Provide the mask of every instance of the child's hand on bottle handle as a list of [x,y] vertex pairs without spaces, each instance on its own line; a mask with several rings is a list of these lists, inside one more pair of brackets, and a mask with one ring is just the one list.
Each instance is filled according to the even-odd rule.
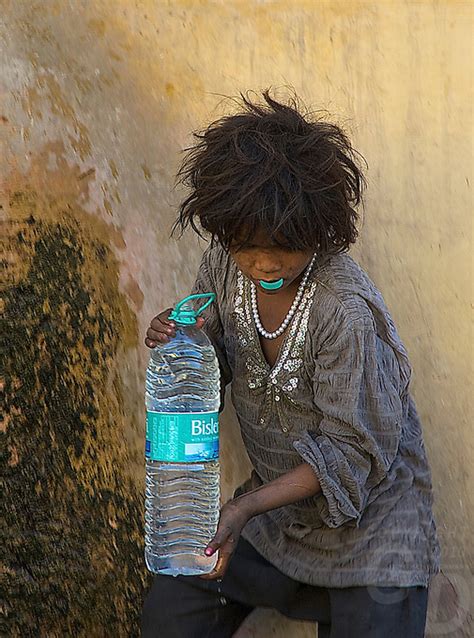
[[[168,319],[169,316],[172,311],[172,308],[168,308],[156,316],[151,320],[150,325],[146,333],[146,337],[144,341],[146,346],[150,348],[155,348],[158,344],[167,342],[176,335],[176,326],[175,322]],[[205,319],[201,317],[198,317],[195,326],[200,329],[205,324]]]

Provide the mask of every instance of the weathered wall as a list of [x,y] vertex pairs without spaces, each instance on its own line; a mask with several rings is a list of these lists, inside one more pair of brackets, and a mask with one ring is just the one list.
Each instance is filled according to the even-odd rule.
[[[7,247],[6,290],[3,301],[9,335],[4,338],[8,411],[6,430],[7,513],[2,542],[7,551],[7,629],[10,636],[137,636],[137,617],[147,579],[142,558],[143,419],[142,386],[147,354],[140,340],[151,316],[189,290],[202,247],[190,236],[177,244],[167,238],[180,192],[171,189],[180,151],[190,140],[189,133],[224,111],[220,95],[290,83],[309,104],[326,109],[346,127],[370,165],[365,224],[356,254],[383,291],[410,352],[415,370],[414,391],[423,420],[436,491],[436,511],[443,543],[445,576],[437,580],[432,592],[430,626],[431,636],[467,636],[472,604],[472,428],[472,343],[469,320],[472,285],[472,44],[472,2],[318,1],[102,0],[1,0],[0,116],[2,225]],[[314,636],[312,624],[292,623],[263,610],[251,616],[238,637]],[[224,429],[224,489],[226,497],[248,470],[231,414]]]

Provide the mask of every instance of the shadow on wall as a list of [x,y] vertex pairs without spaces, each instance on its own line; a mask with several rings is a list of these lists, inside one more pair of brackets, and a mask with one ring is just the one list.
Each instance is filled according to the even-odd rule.
[[7,286],[2,300],[6,320],[3,338],[7,414],[5,422],[6,450],[2,469],[6,479],[3,545],[8,557],[5,586],[10,595],[6,615],[8,636],[138,636],[138,621],[144,589],[149,585],[143,559],[142,494],[128,474],[129,456],[123,434],[126,418],[123,408],[123,388],[119,377],[120,362],[125,350],[137,344],[137,322],[118,286],[118,266],[109,241],[121,242],[117,231],[80,208],[76,201],[87,192],[87,179],[63,163],[56,172],[42,172],[42,185],[33,175],[11,177],[4,207],[9,221],[3,222],[8,245],[6,274]]

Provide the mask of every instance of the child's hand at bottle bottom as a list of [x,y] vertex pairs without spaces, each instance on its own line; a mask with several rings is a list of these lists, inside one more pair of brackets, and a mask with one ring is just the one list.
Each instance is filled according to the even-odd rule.
[[236,499],[225,504],[221,510],[218,527],[215,535],[206,548],[205,553],[207,556],[211,556],[219,549],[219,555],[217,563],[213,571],[208,574],[202,575],[201,578],[211,580],[221,580],[226,571],[233,553],[237,545],[241,533],[246,524],[251,517],[249,513],[244,506],[242,501]]
[[215,569],[209,574],[200,577],[208,579],[222,579],[238,541],[242,530],[248,521],[254,516],[312,497],[321,492],[321,487],[318,477],[310,464],[303,462],[295,468],[273,480],[240,495],[227,503],[222,509],[216,534],[205,550],[206,556],[211,556],[219,549],[219,557]]

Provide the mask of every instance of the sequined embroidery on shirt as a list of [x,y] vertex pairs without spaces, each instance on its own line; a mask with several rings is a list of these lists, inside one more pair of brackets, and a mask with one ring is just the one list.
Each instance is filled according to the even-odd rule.
[[234,302],[234,313],[237,332],[237,340],[247,371],[247,382],[249,390],[256,395],[265,394],[262,412],[259,416],[259,425],[266,428],[271,413],[278,415],[282,431],[287,435],[292,427],[283,417],[280,405],[281,401],[297,410],[302,408],[292,395],[299,384],[300,380],[296,374],[303,364],[305,340],[312,303],[317,285],[316,281],[308,283],[299,306],[294,315],[281,346],[279,355],[274,366],[270,367],[262,352],[252,313],[250,295],[250,283],[239,270],[237,277],[237,284]]

